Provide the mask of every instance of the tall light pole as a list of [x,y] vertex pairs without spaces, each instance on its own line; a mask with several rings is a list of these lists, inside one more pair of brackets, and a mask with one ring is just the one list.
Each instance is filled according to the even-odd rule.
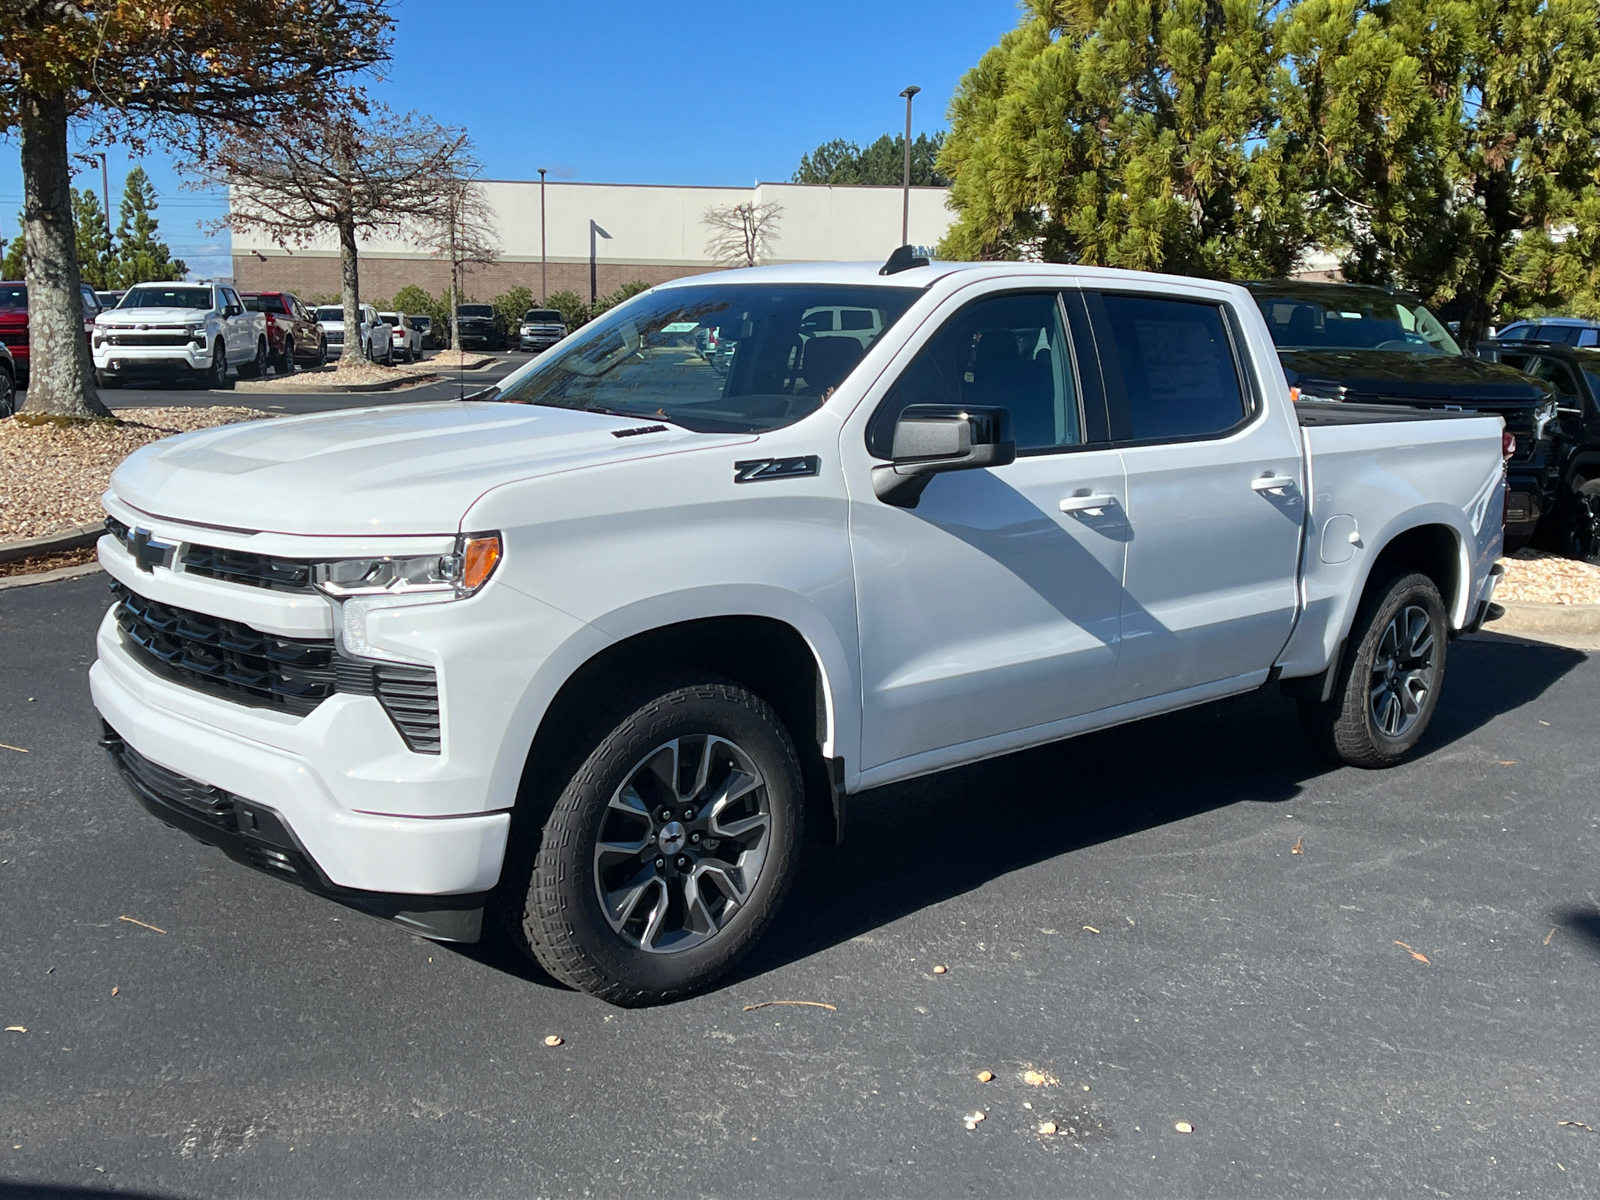
[[102,169],[102,198],[105,211],[104,215],[109,248],[113,234],[109,206],[109,196],[107,155],[103,152],[90,152],[77,155],[80,160],[91,164],[97,160]]
[[591,219],[589,223],[590,243],[591,309],[597,301],[597,235],[611,241],[612,236]]
[[912,84],[899,94],[906,99],[906,126],[904,150],[903,195],[903,213],[901,245],[909,245],[909,203],[911,179],[912,104],[914,96],[922,89]]
[[541,222],[541,304],[546,304],[548,296],[546,228],[545,181],[547,169],[541,167],[538,171],[540,179]]

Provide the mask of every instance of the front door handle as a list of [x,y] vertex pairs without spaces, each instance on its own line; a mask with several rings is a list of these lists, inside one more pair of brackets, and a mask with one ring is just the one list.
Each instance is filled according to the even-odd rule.
[[1271,473],[1267,473],[1251,481],[1251,488],[1258,492],[1282,494],[1294,487],[1296,482],[1292,477]]
[[1059,510],[1064,513],[1083,513],[1093,516],[1103,515],[1105,509],[1116,502],[1116,497],[1103,494],[1085,494],[1065,497],[1059,502]]

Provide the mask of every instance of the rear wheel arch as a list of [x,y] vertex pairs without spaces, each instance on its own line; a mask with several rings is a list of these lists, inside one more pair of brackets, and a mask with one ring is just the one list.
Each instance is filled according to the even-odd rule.
[[1427,523],[1412,526],[1391,535],[1374,558],[1361,587],[1361,600],[1352,610],[1352,623],[1356,612],[1399,575],[1413,570],[1429,578],[1438,589],[1452,627],[1461,628],[1473,615],[1465,611],[1471,599],[1471,557],[1466,541],[1455,527],[1440,523]]

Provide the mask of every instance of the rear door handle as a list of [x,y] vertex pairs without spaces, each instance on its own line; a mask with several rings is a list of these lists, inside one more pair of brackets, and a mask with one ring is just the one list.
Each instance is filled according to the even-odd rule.
[[1094,516],[1102,515],[1105,509],[1116,502],[1116,497],[1103,494],[1068,495],[1059,502],[1059,510],[1064,513],[1083,513]]
[[1269,473],[1261,476],[1251,481],[1251,488],[1258,492],[1283,493],[1294,487],[1296,482],[1292,477]]

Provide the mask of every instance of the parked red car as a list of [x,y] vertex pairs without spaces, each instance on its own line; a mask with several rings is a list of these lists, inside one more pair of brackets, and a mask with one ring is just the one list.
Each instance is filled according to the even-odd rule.
[[[15,364],[17,386],[26,388],[29,371],[28,294],[26,284],[20,281],[0,281],[0,344],[4,344],[10,351]],[[86,345],[90,344],[96,316],[102,311],[102,306],[93,288],[83,283],[81,290],[83,301]]]
[[240,296],[248,310],[265,313],[269,345],[269,361],[279,374],[290,374],[291,361],[315,367],[325,365],[327,355],[326,339],[313,313],[293,294],[280,292],[241,292]]

